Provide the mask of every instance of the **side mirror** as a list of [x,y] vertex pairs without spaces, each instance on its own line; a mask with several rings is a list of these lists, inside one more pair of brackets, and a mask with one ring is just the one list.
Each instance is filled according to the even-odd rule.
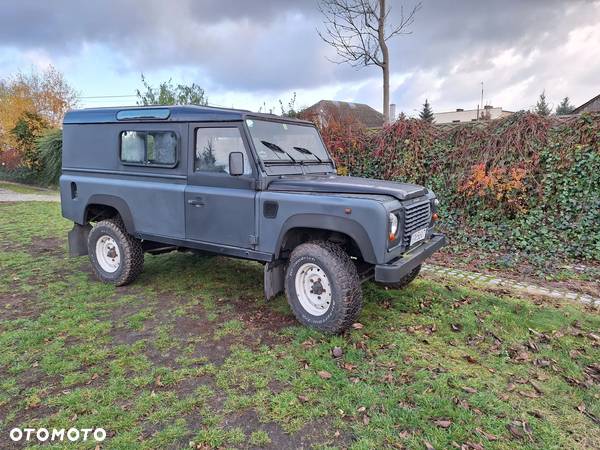
[[239,176],[244,174],[244,158],[242,152],[231,152],[229,155],[229,174],[233,176]]

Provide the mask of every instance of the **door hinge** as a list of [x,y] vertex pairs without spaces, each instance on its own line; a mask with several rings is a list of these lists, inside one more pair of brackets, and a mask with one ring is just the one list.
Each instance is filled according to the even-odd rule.
[[249,243],[252,245],[257,245],[258,243],[258,236],[254,235],[249,235]]

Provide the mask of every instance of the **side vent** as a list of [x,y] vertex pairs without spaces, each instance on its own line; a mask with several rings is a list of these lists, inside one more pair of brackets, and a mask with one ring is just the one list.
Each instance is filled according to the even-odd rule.
[[270,219],[276,218],[278,211],[278,203],[274,201],[266,201],[263,205],[263,214],[265,218],[272,218]]
[[77,198],[77,186],[75,182],[72,182],[70,183],[71,197],[73,200]]

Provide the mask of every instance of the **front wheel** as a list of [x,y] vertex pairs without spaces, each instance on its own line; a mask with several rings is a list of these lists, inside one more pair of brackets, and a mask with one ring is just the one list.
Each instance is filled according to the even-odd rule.
[[108,219],[97,223],[89,233],[88,242],[88,252],[95,275],[102,281],[119,286],[128,284],[135,280],[143,270],[144,255],[141,242],[128,234],[120,219]]
[[355,265],[341,247],[333,243],[325,241],[315,241],[299,245],[292,252],[286,273],[285,286],[286,296],[296,318],[303,324],[328,333],[340,333],[349,327],[357,318],[362,306],[362,294],[360,282]]

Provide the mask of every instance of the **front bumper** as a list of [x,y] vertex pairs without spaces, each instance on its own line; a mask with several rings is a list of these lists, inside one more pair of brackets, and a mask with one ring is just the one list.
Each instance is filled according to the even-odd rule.
[[374,277],[375,281],[383,283],[394,283],[398,282],[405,276],[422,263],[436,251],[443,247],[446,243],[445,235],[441,234],[433,234],[430,239],[414,249],[404,254],[397,259],[385,264],[376,265]]

